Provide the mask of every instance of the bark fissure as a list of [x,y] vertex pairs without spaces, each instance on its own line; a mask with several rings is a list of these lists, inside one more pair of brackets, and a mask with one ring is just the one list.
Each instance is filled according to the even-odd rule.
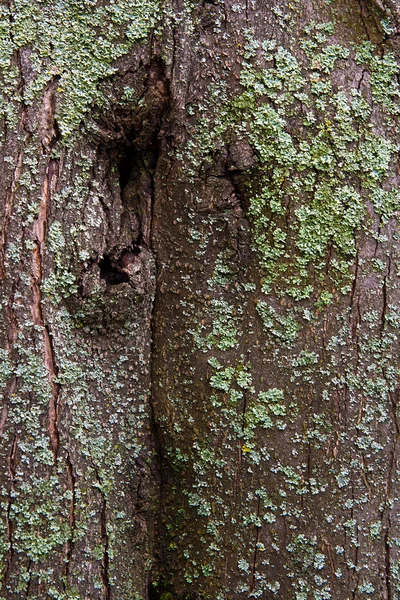
[[388,522],[384,537],[385,551],[385,560],[386,578],[387,600],[393,600],[392,585],[391,583],[392,581],[391,556],[389,539],[389,535],[391,524],[390,517],[388,517]]
[[380,331],[381,339],[383,333],[385,329],[386,319],[386,315],[388,307],[388,301],[387,297],[388,295],[387,285],[387,281],[390,276],[391,268],[391,256],[389,255],[388,259],[388,263],[387,272],[383,278],[382,293],[382,309],[381,314]]
[[0,418],[0,438],[3,436],[8,415],[8,405],[10,396],[15,393],[17,386],[17,376],[13,375],[6,387],[3,397],[3,405]]
[[109,565],[110,567],[109,546],[109,539],[107,521],[108,504],[107,500],[107,496],[103,488],[104,484],[97,468],[92,459],[92,467],[96,478],[98,491],[101,499],[100,506],[99,524],[100,526],[100,536],[102,543],[102,554],[100,571],[104,594],[104,600],[110,600],[112,591],[110,580]]
[[52,195],[58,182],[59,172],[59,161],[51,159],[48,164],[42,192],[42,197],[38,217],[34,225],[35,243],[32,255],[31,280],[32,296],[31,311],[34,325],[42,329],[44,361],[48,376],[51,391],[48,410],[48,428],[54,460],[56,463],[59,443],[59,434],[57,420],[58,403],[61,387],[57,380],[58,369],[49,325],[45,321],[43,313],[41,285],[43,280],[43,247],[46,237],[47,222],[49,207]]
[[13,537],[13,522],[11,518],[11,510],[13,502],[13,498],[15,489],[14,485],[16,468],[16,456],[18,445],[18,439],[17,435],[14,435],[9,456],[9,461],[8,468],[10,479],[10,487],[8,497],[6,513],[7,538],[8,548],[5,559],[5,567],[3,577],[4,582],[6,582],[8,574],[11,568],[14,554]]
[[109,556],[109,540],[107,528],[107,501],[103,495],[102,503],[101,516],[100,515],[101,523],[101,536],[103,541],[103,545],[104,551],[103,550],[102,568],[101,572],[105,593],[105,600],[110,600],[111,596],[111,588],[109,570],[110,561]]
[[[17,363],[18,359],[17,353],[14,348],[18,332],[18,325],[15,313],[13,307],[16,295],[18,291],[19,279],[17,279],[13,285],[10,296],[8,300],[6,309],[7,327],[7,337],[6,346],[10,362],[16,370],[17,365],[13,361]],[[8,414],[8,410],[10,399],[16,391],[17,387],[18,379],[15,373],[11,376],[6,386],[3,396],[3,405],[0,420],[0,438],[4,436]]]
[[[381,521],[384,532],[385,562],[385,568],[387,595],[387,600],[393,600],[393,589],[392,582],[393,578],[391,558],[391,543],[390,538],[392,529],[391,514],[392,509],[391,494],[393,483],[393,479],[395,476],[399,441],[400,437],[400,426],[398,421],[396,396],[398,396],[398,390],[396,394],[388,390],[388,397],[391,407],[390,411],[394,427],[392,446],[390,457],[390,462],[386,481],[385,500],[381,515]],[[383,376],[387,382],[388,387],[391,387],[384,372]]]
[[364,29],[367,39],[370,39],[369,30],[364,13],[364,4],[363,0],[358,0],[360,12],[361,21],[363,25]]
[[66,466],[71,495],[69,515],[69,522],[70,532],[67,544],[65,567],[65,574],[64,591],[66,591],[69,580],[70,572],[70,565],[74,549],[76,524],[75,520],[76,502],[76,479],[73,465],[71,461],[70,453],[67,450],[66,457]]
[[32,563],[31,559],[29,559],[27,567],[27,571],[28,579],[26,586],[25,595],[25,600],[28,600],[32,581],[32,575],[31,571]]
[[[6,200],[2,220],[2,225],[0,235],[0,279],[4,280],[6,274],[5,267],[5,263],[8,240],[10,222],[15,200],[16,191],[19,179],[21,175],[24,152],[21,149],[17,156],[16,165],[13,174],[13,176],[10,187]],[[23,115],[23,122],[25,118]]]
[[[252,564],[252,571],[251,580],[249,588],[249,593],[251,594],[255,588],[256,584],[257,561],[258,551],[258,547],[260,531],[260,527],[257,522],[255,529],[256,529],[255,536],[254,547],[253,551]],[[260,517],[260,512],[261,500],[262,499],[258,498],[257,505],[257,521]]]

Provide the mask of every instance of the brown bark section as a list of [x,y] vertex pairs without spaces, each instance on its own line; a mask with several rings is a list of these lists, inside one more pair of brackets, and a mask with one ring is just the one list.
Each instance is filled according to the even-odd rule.
[[[389,383],[382,423],[373,415],[377,453],[362,447],[366,413],[373,413],[375,401],[358,389],[349,389],[345,375],[354,371],[363,379],[369,379],[372,357],[367,340],[379,339],[396,362],[386,310],[400,301],[393,266],[399,260],[392,255],[396,243],[391,226],[385,229],[385,240],[374,242],[368,234],[359,238],[352,293],[347,297],[336,294],[333,306],[320,311],[312,325],[304,320],[293,347],[265,336],[256,307],[261,297],[258,286],[263,275],[247,234],[254,226],[247,214],[246,171],[253,163],[247,163],[245,145],[239,152],[240,167],[234,166],[235,148],[221,144],[213,156],[205,156],[197,173],[188,176],[189,168],[178,149],[187,141],[179,124],[188,123],[187,132],[203,112],[188,109],[197,105],[207,112],[210,130],[215,122],[203,96],[209,84],[226,80],[229,92],[226,101],[237,94],[238,49],[247,42],[239,35],[240,27],[248,28],[257,42],[273,39],[300,58],[302,52],[279,24],[279,7],[254,4],[239,12],[233,5],[216,6],[206,3],[195,12],[196,36],[186,37],[184,24],[175,35],[178,43],[170,82],[173,98],[172,129],[175,145],[161,156],[157,170],[153,241],[159,267],[154,319],[153,399],[165,446],[163,461],[163,563],[167,565],[166,588],[179,597],[230,598],[365,598],[367,593],[378,598],[397,598],[397,547],[390,539],[398,527],[394,519],[398,495],[393,477],[398,459],[396,403],[393,382]],[[251,391],[244,389],[238,407],[229,407],[229,394],[215,392],[210,358],[244,370],[250,365],[255,390],[278,389],[297,401],[297,416],[287,419],[286,428],[258,430],[257,439],[261,451],[255,460],[243,440],[246,425],[255,409]],[[345,45],[365,39],[365,27],[371,40],[380,41],[369,5],[335,3],[337,42]],[[215,331],[213,306],[223,302],[233,307],[240,343],[232,350],[196,346],[194,332]],[[312,19],[320,23],[330,22],[332,15],[323,3],[303,3],[297,30]],[[267,298],[276,313],[285,315],[294,305],[273,290]],[[220,256],[225,255],[231,275],[219,288],[212,282]],[[305,351],[319,357],[318,367],[296,370],[296,356]],[[371,276],[371,264],[376,257],[386,265],[383,275]],[[358,76],[352,68],[338,76],[337,86]],[[380,313],[379,324],[368,325],[369,311]],[[331,277],[332,248],[326,258],[326,277]],[[241,285],[254,284],[254,294],[243,295]],[[342,350],[332,344],[340,329]],[[313,301],[297,303],[305,310],[312,309]],[[379,219],[371,214],[377,228]],[[201,241],[207,251],[200,252]]]

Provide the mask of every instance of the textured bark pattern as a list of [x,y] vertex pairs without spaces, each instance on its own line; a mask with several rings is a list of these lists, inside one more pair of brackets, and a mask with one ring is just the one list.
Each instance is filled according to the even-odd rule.
[[398,123],[399,119],[398,6],[394,1],[296,0],[154,4],[66,2],[55,7],[23,0],[1,7],[2,133],[0,264],[2,299],[0,384],[4,398],[0,416],[1,456],[1,598],[139,600],[278,598],[285,600],[399,598],[399,348]]

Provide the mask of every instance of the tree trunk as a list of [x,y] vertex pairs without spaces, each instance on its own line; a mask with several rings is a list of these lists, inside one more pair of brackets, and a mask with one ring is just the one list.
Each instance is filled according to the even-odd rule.
[[1,508],[1,599],[214,600],[252,598],[292,600],[400,599],[399,524],[399,382],[400,268],[398,134],[400,107],[397,2],[390,0],[288,0],[157,4],[155,0],[64,1],[11,0],[0,8],[2,219],[0,234],[1,319]]

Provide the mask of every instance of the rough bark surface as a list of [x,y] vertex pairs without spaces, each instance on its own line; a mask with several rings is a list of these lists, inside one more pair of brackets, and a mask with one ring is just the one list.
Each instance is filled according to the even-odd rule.
[[0,234],[1,324],[0,500],[1,599],[111,600],[270,599],[396,600],[400,598],[399,519],[399,254],[399,4],[392,0],[255,0],[184,3],[70,0],[59,2],[11,0],[0,7],[2,214]]

